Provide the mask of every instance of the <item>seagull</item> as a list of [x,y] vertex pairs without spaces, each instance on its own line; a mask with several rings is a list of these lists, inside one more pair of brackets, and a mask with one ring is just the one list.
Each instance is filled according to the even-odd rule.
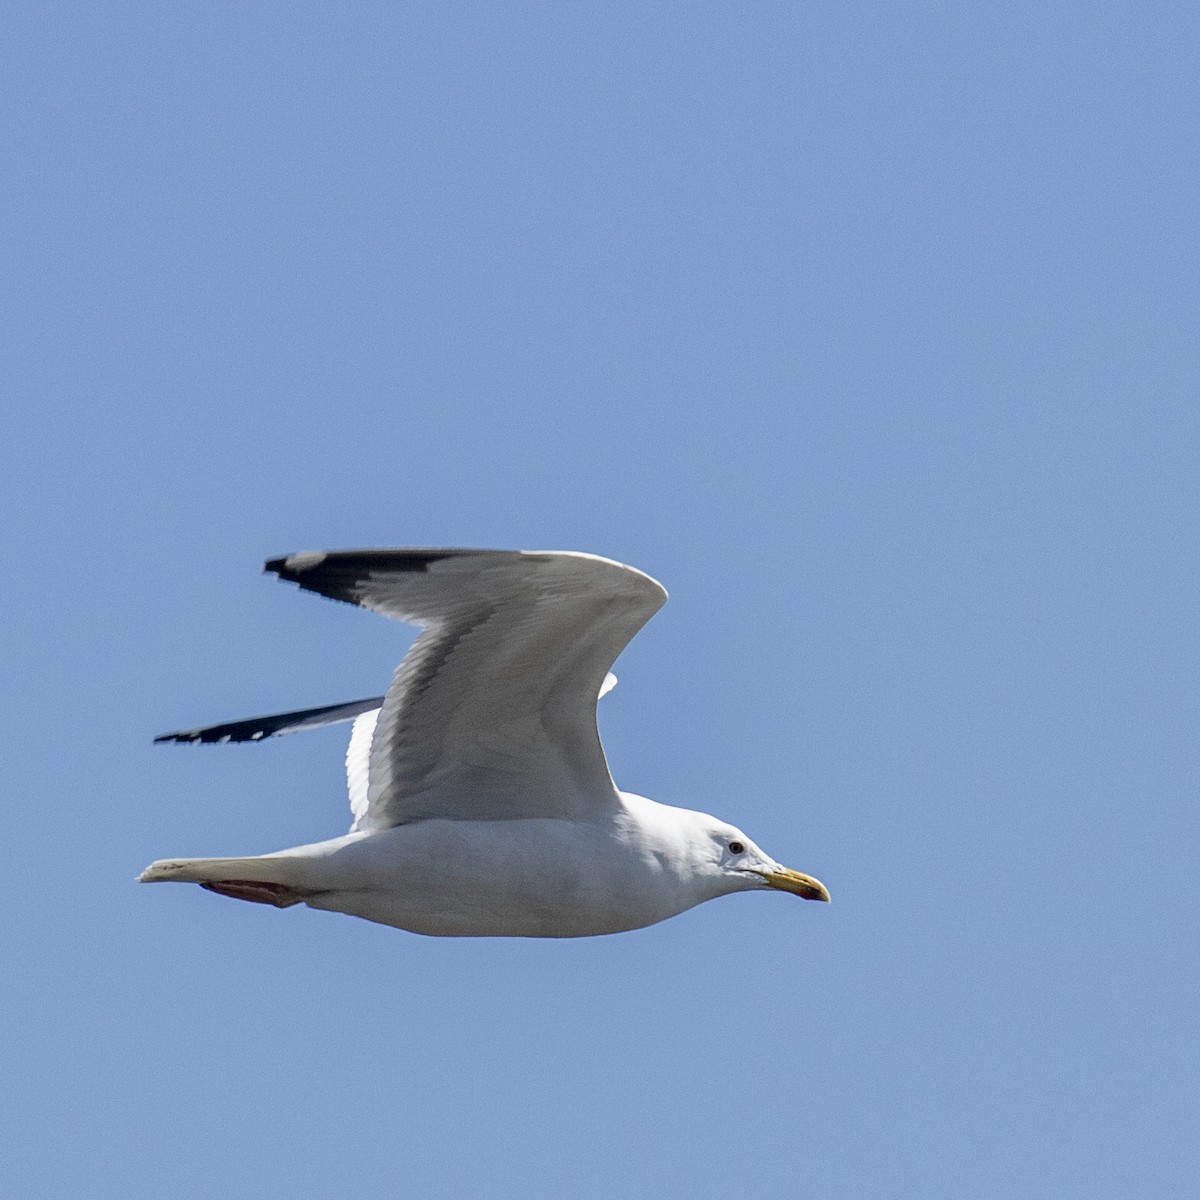
[[285,908],[300,903],[431,936],[581,937],[647,927],[724,894],[773,889],[827,902],[830,894],[820,880],[780,865],[733,824],[616,789],[596,728],[596,702],[617,683],[610,669],[623,648],[668,598],[660,583],[630,566],[585,553],[447,549],[373,549],[296,554],[266,562],[264,569],[307,590],[422,627],[382,697],[161,735],[159,742],[245,742],[353,720],[345,768],[353,823],[346,835],[254,857],[163,859],[144,869],[139,880],[190,882],[225,896]]

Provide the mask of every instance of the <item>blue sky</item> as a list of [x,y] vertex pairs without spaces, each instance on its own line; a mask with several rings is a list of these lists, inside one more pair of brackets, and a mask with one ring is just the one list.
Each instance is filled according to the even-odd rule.
[[[13,1196],[678,1197],[791,1191],[825,1198],[1184,1196],[1197,1178],[1197,464],[1196,9],[1186,4],[813,5],[18,4],[3,42],[5,434],[2,441],[5,804],[0,1156]],[[834,905],[734,896],[637,934],[572,942],[430,940],[303,908],[279,912],[180,887],[135,887],[137,870],[164,854],[256,853],[343,832],[342,729],[228,749],[151,746],[163,730],[373,694],[408,643],[404,628],[282,587],[258,573],[263,558],[304,549],[406,544],[572,548],[624,559],[662,579],[673,598],[621,659],[601,727],[621,786],[735,821],[781,860],[826,880]]]

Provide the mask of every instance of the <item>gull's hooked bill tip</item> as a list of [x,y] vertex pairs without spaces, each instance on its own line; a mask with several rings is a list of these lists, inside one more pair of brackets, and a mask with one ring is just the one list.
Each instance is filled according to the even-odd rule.
[[772,888],[789,892],[805,899],[822,901],[827,903],[831,901],[830,893],[823,883],[813,877],[803,873],[784,868],[779,871],[762,872],[763,876]]

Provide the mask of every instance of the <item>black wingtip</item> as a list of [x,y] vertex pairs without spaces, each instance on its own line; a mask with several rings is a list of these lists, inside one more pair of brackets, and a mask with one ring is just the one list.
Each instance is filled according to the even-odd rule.
[[275,714],[163,734],[154,738],[154,743],[213,744],[255,742],[282,734],[351,720],[368,711],[382,706],[385,697],[377,696],[361,700]]
[[210,744],[258,741],[270,736],[270,733],[257,729],[245,734],[224,731],[227,727],[219,727],[213,730],[208,729],[176,732],[156,736],[153,740],[153,744]]
[[270,572],[287,581],[297,582],[303,574],[324,562],[330,556],[324,552],[304,552],[269,560],[264,563],[264,572]]
[[[153,740],[153,744],[168,744],[172,743],[181,744],[199,743],[206,741],[215,741],[215,738],[205,738],[200,730],[193,731],[182,731],[169,733],[156,736]],[[228,738],[225,740],[233,740]]]
[[276,574],[279,578],[332,599],[358,604],[362,603],[362,587],[375,575],[425,572],[435,562],[478,552],[458,549],[375,549],[300,553],[266,561],[264,570]]

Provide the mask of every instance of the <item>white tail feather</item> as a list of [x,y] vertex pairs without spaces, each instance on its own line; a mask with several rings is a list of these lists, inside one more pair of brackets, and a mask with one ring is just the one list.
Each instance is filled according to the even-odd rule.
[[200,883],[236,880],[287,885],[295,882],[296,859],[272,856],[237,858],[189,858],[158,860],[146,868],[138,878],[140,882],[170,881]]

